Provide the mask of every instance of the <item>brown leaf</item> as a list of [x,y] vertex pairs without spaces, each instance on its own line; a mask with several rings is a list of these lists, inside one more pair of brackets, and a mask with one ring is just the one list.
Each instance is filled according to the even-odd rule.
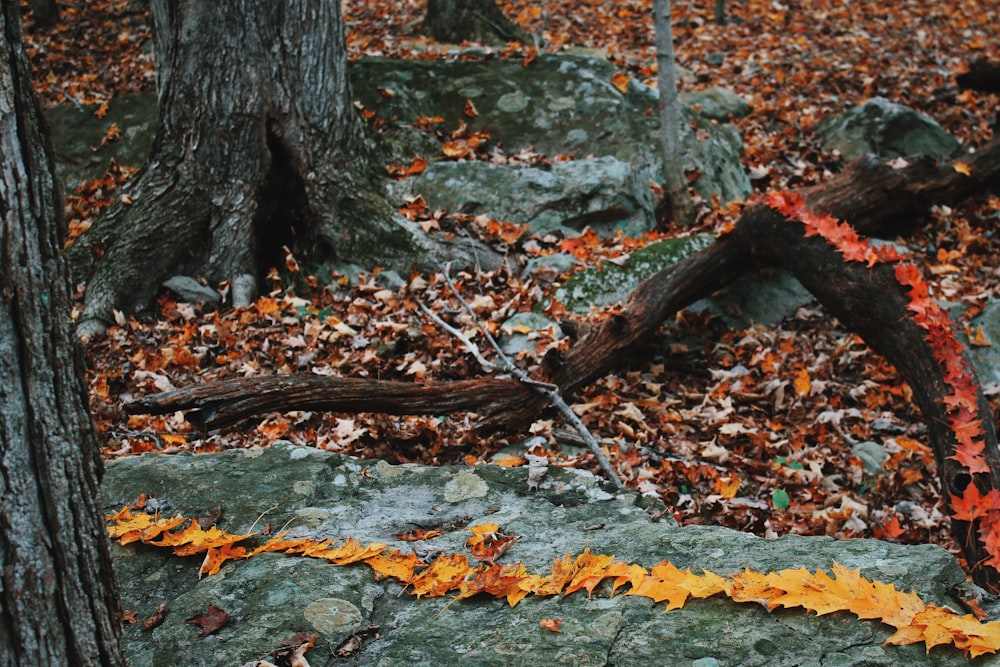
[[229,620],[229,615],[223,610],[213,605],[209,605],[207,613],[194,616],[184,620],[183,623],[199,626],[202,630],[199,636],[205,636],[215,633],[227,624]]
[[145,631],[150,631],[162,624],[169,610],[167,603],[164,602],[157,606],[156,612],[143,623],[142,630]]

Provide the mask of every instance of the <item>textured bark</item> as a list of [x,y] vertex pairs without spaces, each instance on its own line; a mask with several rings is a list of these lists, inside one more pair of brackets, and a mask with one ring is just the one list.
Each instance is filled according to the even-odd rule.
[[164,279],[177,274],[202,276],[212,282],[234,279],[233,302],[243,306],[254,297],[254,290],[236,289],[261,277],[261,269],[283,264],[283,244],[308,252],[311,260],[321,261],[333,255],[343,260],[410,269],[416,256],[429,263],[442,256],[407,221],[394,213],[383,196],[384,174],[351,100],[340,3],[314,0],[275,2],[155,0],[151,3],[161,126],[146,166],[125,191],[125,197],[69,250],[76,280],[90,279],[80,334],[95,333],[111,320],[113,307],[132,312],[147,307]]
[[131,414],[165,414],[186,409],[196,409],[186,415],[189,421],[205,428],[219,428],[236,424],[249,417],[270,411],[286,411],[291,404],[298,410],[348,412],[374,412],[384,414],[440,414],[474,410],[485,416],[491,415],[490,404],[501,410],[524,395],[524,387],[516,381],[490,378],[475,380],[421,384],[405,382],[319,376],[311,374],[295,374],[231,379],[140,399],[125,406]]
[[531,37],[505,15],[494,0],[428,0],[426,13],[423,23],[423,31],[429,36],[442,43],[480,42],[490,44],[501,44],[517,40],[525,41]]
[[83,378],[83,354],[69,327],[70,293],[65,264],[59,255],[64,237],[61,192],[55,180],[50,146],[40,125],[40,112],[32,89],[16,0],[0,0],[0,257],[0,665],[122,665],[118,604],[105,527],[97,501],[97,479],[100,467],[99,452],[87,409],[87,391]]
[[985,92],[1000,93],[1000,61],[976,60],[969,64],[968,71],[957,76],[956,81],[962,89],[971,89]]
[[[674,313],[759,267],[770,266],[789,270],[838,319],[896,366],[910,386],[928,428],[945,497],[961,494],[969,483],[975,483],[983,493],[1000,487],[1000,457],[990,407],[980,391],[977,399],[991,473],[972,477],[952,459],[956,444],[942,399],[951,392],[929,345],[907,309],[909,299],[890,266],[846,263],[835,248],[819,237],[804,237],[804,228],[765,206],[749,207],[734,228],[703,251],[649,278],[634,290],[621,313],[590,324],[565,354],[546,358],[539,380],[554,383],[568,396],[618,367]],[[149,397],[125,407],[132,412],[168,412],[187,409],[199,410],[197,421],[207,428],[220,427],[265,410],[327,409],[349,411],[357,408],[395,414],[439,414],[447,408],[480,412],[483,426],[515,430],[525,427],[547,407],[545,400],[532,389],[513,380],[489,379],[411,386],[367,380],[321,379],[306,375],[273,378],[248,378],[195,387]],[[838,178],[804,191],[811,208],[852,221],[868,236],[905,226],[898,216],[914,216],[932,203],[954,202],[1000,182],[1000,141],[968,157],[973,176],[965,176],[948,165],[920,161],[898,170],[861,157]],[[976,582],[995,591],[1000,583],[997,570],[982,566],[986,553],[976,537],[977,526],[955,520],[952,527]],[[378,400],[362,400],[367,393]]]

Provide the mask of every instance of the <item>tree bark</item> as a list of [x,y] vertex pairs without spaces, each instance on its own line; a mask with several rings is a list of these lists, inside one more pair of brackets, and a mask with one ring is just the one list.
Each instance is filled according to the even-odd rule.
[[30,4],[35,29],[48,29],[54,27],[58,21],[59,17],[59,9],[56,0],[31,0]]
[[1000,61],[992,61],[980,59],[971,62],[968,66],[968,71],[956,76],[956,81],[961,89],[970,89],[985,92],[1000,93]]
[[695,221],[695,212],[685,176],[680,148],[681,116],[677,92],[671,13],[671,4],[669,0],[654,0],[653,6],[658,68],[659,114],[661,122],[661,144],[662,164],[665,181],[665,197],[668,204],[666,217],[684,227],[690,226]]
[[65,236],[62,195],[54,175],[51,149],[31,83],[16,0],[0,0],[0,285],[0,665],[124,665],[120,647],[120,612],[105,527],[97,500],[100,454],[88,412],[82,349],[73,336],[69,320],[70,290],[61,250]]
[[423,23],[423,31],[429,36],[442,43],[480,42],[485,44],[498,45],[514,41],[526,41],[531,38],[527,33],[505,15],[494,0],[428,0],[426,13]]
[[419,260],[429,267],[445,258],[472,263],[474,254],[453,245],[430,243],[414,225],[392,211],[383,195],[384,179],[377,153],[351,101],[340,3],[314,0],[271,2],[153,0],[151,4],[161,127],[147,164],[108,213],[69,250],[76,280],[90,279],[79,334],[100,332],[111,319],[113,307],[132,312],[147,306],[164,279],[176,274],[197,275],[214,282],[232,279],[233,304],[245,305],[253,299],[262,268],[284,264],[282,246],[294,246],[317,262],[332,258],[409,270]]
[[[907,292],[896,279],[892,265],[845,262],[838,250],[819,237],[805,237],[803,224],[790,222],[770,207],[756,205],[746,210],[734,229],[701,252],[649,278],[632,292],[622,313],[591,323],[563,356],[547,358],[537,379],[555,384],[568,396],[616,368],[671,315],[757,268],[770,265],[790,271],[837,318],[896,366],[909,384],[929,430],[945,498],[962,495],[967,485],[974,482],[983,494],[1000,487],[1000,454],[990,408],[977,385],[978,418],[982,420],[990,473],[972,475],[951,458],[958,444],[949,424],[946,396],[952,391],[923,331],[914,321]],[[198,408],[200,423],[207,428],[230,424],[264,410],[323,409],[349,411],[361,406],[355,397],[368,393],[380,400],[363,404],[363,409],[389,413],[440,414],[442,406],[479,412],[485,419],[480,425],[517,431],[532,421],[548,406],[533,389],[516,381],[491,378],[454,383],[419,385],[403,390],[405,384],[337,378],[308,379],[306,375],[232,380],[149,397],[125,407],[128,411],[161,413]],[[1000,140],[969,156],[970,177],[932,161],[919,161],[897,170],[867,158],[858,158],[838,179],[803,191],[812,210],[855,221],[860,232],[869,235],[903,227],[900,216],[915,216],[931,204],[959,201],[975,191],[1000,184]],[[977,537],[979,526],[956,520],[952,525],[957,543],[963,547],[974,581],[995,591],[1000,585],[1000,573],[985,564],[987,554]],[[967,359],[962,359],[970,377],[976,377]]]

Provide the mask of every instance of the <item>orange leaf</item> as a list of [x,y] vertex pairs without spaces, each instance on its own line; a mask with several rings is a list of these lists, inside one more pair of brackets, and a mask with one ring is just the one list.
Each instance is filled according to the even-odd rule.
[[421,564],[419,557],[413,553],[405,554],[399,551],[393,551],[385,554],[380,554],[366,560],[365,563],[371,567],[376,575],[376,579],[382,579],[388,577],[394,578],[405,584],[409,583],[413,578],[416,567]]
[[739,489],[741,484],[739,477],[734,476],[720,477],[715,480],[714,487],[714,492],[726,499],[731,499],[735,496]]
[[447,555],[439,555],[428,568],[412,577],[410,583],[413,587],[411,592],[418,597],[439,597],[459,587],[466,577],[473,571],[464,555],[460,554],[451,554]]
[[553,632],[560,632],[559,627],[563,619],[561,618],[544,618],[540,620],[540,626],[543,628]]
[[808,396],[812,386],[808,371],[809,370],[802,368],[795,374],[794,385],[796,393],[800,396]]
[[957,161],[951,164],[955,171],[966,176],[971,176],[971,168],[965,162]]
[[612,77],[611,82],[618,91],[624,95],[628,93],[628,88],[631,78],[623,72],[618,72]]

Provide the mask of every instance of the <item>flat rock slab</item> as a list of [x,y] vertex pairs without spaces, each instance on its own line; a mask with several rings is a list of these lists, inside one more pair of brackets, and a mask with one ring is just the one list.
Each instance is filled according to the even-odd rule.
[[[125,651],[135,667],[170,665],[243,665],[264,658],[295,632],[319,633],[318,643],[306,654],[312,665],[592,665],[681,664],[754,665],[969,665],[957,649],[882,646],[892,629],[841,612],[819,617],[801,610],[767,612],[763,607],[717,599],[689,602],[683,609],[664,613],[665,606],[640,597],[610,596],[603,585],[589,599],[583,592],[560,598],[527,598],[515,607],[488,597],[415,599],[392,580],[375,581],[367,566],[336,567],[320,560],[269,553],[225,565],[217,575],[198,579],[199,557],[181,558],[157,547],[113,547],[124,607],[145,620],[163,601],[171,608],[163,624],[148,632],[135,625],[126,627]],[[529,491],[525,468],[393,466],[280,442],[269,448],[200,455],[148,455],[109,462],[101,490],[105,509],[110,512],[146,493],[170,504],[163,513],[199,517],[220,506],[224,513],[219,527],[230,532],[285,528],[291,537],[346,538],[387,543],[390,549],[410,550],[414,546],[393,536],[417,528],[445,527],[427,546],[466,553],[467,526],[497,522],[505,533],[523,536],[500,561],[522,561],[532,572],[549,573],[554,558],[589,550],[650,567],[665,558],[678,567],[732,574],[747,568],[763,571],[802,567],[829,570],[834,561],[905,590],[915,590],[926,602],[955,605],[948,592],[965,577],[952,557],[937,546],[905,546],[870,540],[835,541],[829,538],[792,536],[768,540],[717,527],[679,527],[667,517],[655,523],[650,515],[663,509],[658,501],[616,490],[586,472],[552,468],[536,491]],[[232,620],[218,632],[205,637],[183,620],[205,612],[209,604],[224,609]],[[353,654],[337,657],[334,650],[355,633],[364,638]],[[561,633],[544,630],[538,623],[545,618],[562,618]]]

